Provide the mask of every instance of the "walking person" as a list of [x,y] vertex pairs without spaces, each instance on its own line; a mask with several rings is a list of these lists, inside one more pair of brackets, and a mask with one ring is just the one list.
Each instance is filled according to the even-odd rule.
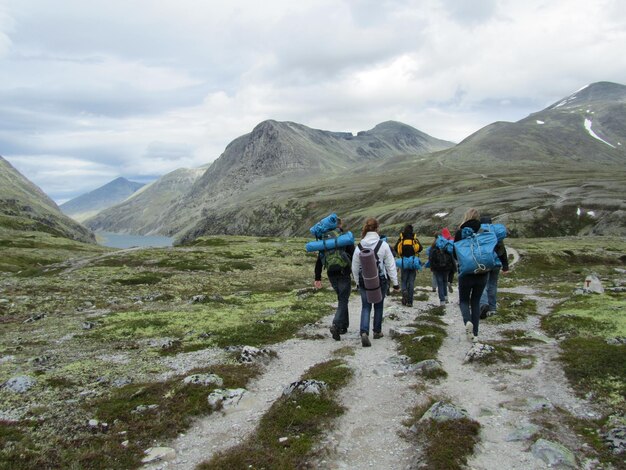
[[[480,300],[480,305],[481,319],[497,314],[497,285],[500,272],[504,274],[508,273],[509,269],[508,260],[508,254],[503,240],[499,240],[494,251],[495,251],[502,265],[503,266],[498,266],[489,271],[487,278],[487,283]],[[480,218],[481,224],[492,224],[492,219],[488,216],[484,216]]]
[[[460,274],[458,281],[459,303],[462,316],[465,327],[468,340],[477,342],[478,340],[480,313],[480,299],[487,282],[488,272],[482,273],[472,273]],[[481,223],[479,211],[472,207],[466,211],[462,222],[455,234],[454,239],[455,243],[463,239],[463,229],[468,228],[474,233],[479,233]],[[454,252],[456,258],[456,248]]]
[[[454,280],[454,275],[457,270],[456,262],[452,256],[453,268],[449,271],[448,276],[448,293],[453,293],[454,292],[452,284]],[[447,240],[454,242],[454,237],[446,226],[442,231],[441,235]]]
[[399,290],[395,260],[391,249],[387,242],[380,239],[379,232],[379,222],[374,218],[367,218],[362,231],[362,238],[355,250],[352,260],[352,276],[357,280],[362,302],[360,329],[361,342],[363,347],[370,347],[371,343],[369,338],[370,320],[372,305],[367,298],[367,292],[362,273],[361,261],[359,255],[362,250],[368,249],[374,252],[378,268],[378,274],[382,298],[379,302],[373,304],[374,309],[373,338],[378,339],[383,337],[382,328],[383,310],[384,300],[388,286],[387,275],[395,291]]
[[[404,227],[395,246],[397,254],[402,258],[408,258],[419,255],[423,248],[413,230],[413,226],[409,224]],[[413,305],[415,281],[417,270],[405,268],[402,264],[401,275],[402,304],[412,308]]]
[[[340,336],[347,333],[349,325],[349,315],[348,306],[351,289],[351,271],[352,261],[355,249],[354,244],[343,248],[338,248],[331,254],[321,250],[319,251],[315,267],[314,276],[314,287],[319,290],[322,286],[321,277],[323,268],[326,268],[328,278],[331,285],[337,295],[338,302],[336,312],[330,330],[333,339],[337,341],[341,340]],[[342,219],[337,218],[336,236],[340,235],[343,231]]]
[[453,244],[442,235],[435,236],[435,238],[429,250],[429,265],[437,284],[437,288],[440,306],[445,306],[448,302],[448,280],[450,271],[455,268],[454,260],[452,254],[453,248]]

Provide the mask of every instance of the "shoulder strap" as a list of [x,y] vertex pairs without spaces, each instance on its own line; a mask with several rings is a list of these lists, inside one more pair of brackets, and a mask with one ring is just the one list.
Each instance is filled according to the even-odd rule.
[[379,240],[375,248],[374,249],[374,253],[375,253],[377,258],[378,258],[377,254],[383,242],[383,240]]
[[360,251],[363,251],[364,248],[363,247],[360,242],[359,244],[358,242],[358,245],[357,245]]

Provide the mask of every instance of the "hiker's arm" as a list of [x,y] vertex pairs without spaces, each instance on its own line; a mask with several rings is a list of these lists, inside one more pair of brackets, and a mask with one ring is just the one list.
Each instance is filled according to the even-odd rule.
[[[316,262],[314,274],[315,286],[315,287],[319,288],[321,286],[322,263],[321,258],[318,253],[317,261]],[[319,287],[318,287],[317,283],[319,282]]]

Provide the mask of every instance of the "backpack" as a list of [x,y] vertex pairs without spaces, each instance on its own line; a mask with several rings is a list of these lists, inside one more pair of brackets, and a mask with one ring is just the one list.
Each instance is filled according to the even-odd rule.
[[[381,240],[379,240],[374,249],[374,253],[376,260],[378,269],[378,273],[380,278],[385,278],[386,276],[386,271],[384,267],[383,266],[382,262],[378,256],[378,252],[383,242],[382,238]],[[363,251],[364,247],[360,243],[358,244],[359,250]]]
[[430,259],[430,266],[432,270],[437,271],[450,271],[454,269],[454,263],[451,255],[444,249],[437,247],[431,248]]
[[404,233],[400,233],[399,241],[396,246],[396,251],[400,257],[410,257],[418,255],[420,249],[420,245],[415,234],[413,234],[413,237],[405,239],[404,237]]
[[457,255],[459,276],[464,276],[470,274],[479,274],[488,272],[502,264],[494,251],[498,241],[495,233],[488,231],[480,230],[476,234],[470,227],[464,227],[461,233],[462,239],[454,243],[454,247]]
[[[329,275],[338,274],[352,264],[346,251],[345,247],[337,247],[333,249],[322,250],[319,252],[323,267],[326,269]],[[331,239],[335,239],[340,235],[335,231],[330,231],[321,236],[322,243]]]

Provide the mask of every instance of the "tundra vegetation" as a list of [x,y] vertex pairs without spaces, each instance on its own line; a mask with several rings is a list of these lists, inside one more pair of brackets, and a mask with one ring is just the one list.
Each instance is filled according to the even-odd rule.
[[[272,237],[205,236],[186,246],[133,250],[114,250],[71,241],[50,234],[2,229],[0,233],[0,454],[0,468],[137,468],[147,447],[166,442],[189,427],[194,418],[213,412],[205,397],[218,386],[203,386],[182,381],[196,372],[220,375],[225,388],[245,387],[263,368],[259,365],[238,363],[237,354],[242,345],[265,347],[293,337],[307,324],[315,323],[332,312],[333,292],[310,288],[315,255],[304,253],[305,239]],[[513,275],[501,277],[501,287],[531,286],[542,294],[559,300],[551,313],[541,318],[544,332],[560,341],[560,360],[572,387],[583,397],[591,398],[603,411],[603,418],[595,422],[567,417],[571,426],[588,440],[588,454],[619,467],[618,459],[608,451],[598,434],[626,414],[626,304],[623,289],[626,242],[618,237],[569,237],[563,238],[507,240],[523,255]],[[355,351],[342,347],[336,358],[309,371],[305,377],[326,381],[330,391],[320,396],[298,395],[278,400],[259,424],[257,436],[288,437],[291,445],[272,450],[254,436],[242,447],[204,464],[206,468],[246,456],[258,467],[270,467],[274,461],[297,466],[305,462],[326,426],[343,410],[334,393],[351,377],[340,358]],[[415,321],[425,341],[410,344],[398,343],[399,351],[415,361],[435,358],[445,334],[436,308]],[[535,302],[518,294],[502,293],[500,314],[485,321],[506,325],[528,315],[538,315]],[[514,326],[507,331],[501,345],[511,348],[500,360],[513,363],[525,358],[516,357],[514,346],[531,345],[536,340]],[[587,274],[596,273],[607,289],[604,294],[575,294]],[[432,448],[433,463],[449,460],[449,469],[462,464],[472,451],[473,444],[460,455],[447,456]],[[26,378],[29,389],[18,393],[6,384],[16,377]],[[430,286],[430,271],[420,271],[415,285]],[[477,425],[469,420],[462,432],[476,437]],[[456,429],[431,430],[452,441]]]

